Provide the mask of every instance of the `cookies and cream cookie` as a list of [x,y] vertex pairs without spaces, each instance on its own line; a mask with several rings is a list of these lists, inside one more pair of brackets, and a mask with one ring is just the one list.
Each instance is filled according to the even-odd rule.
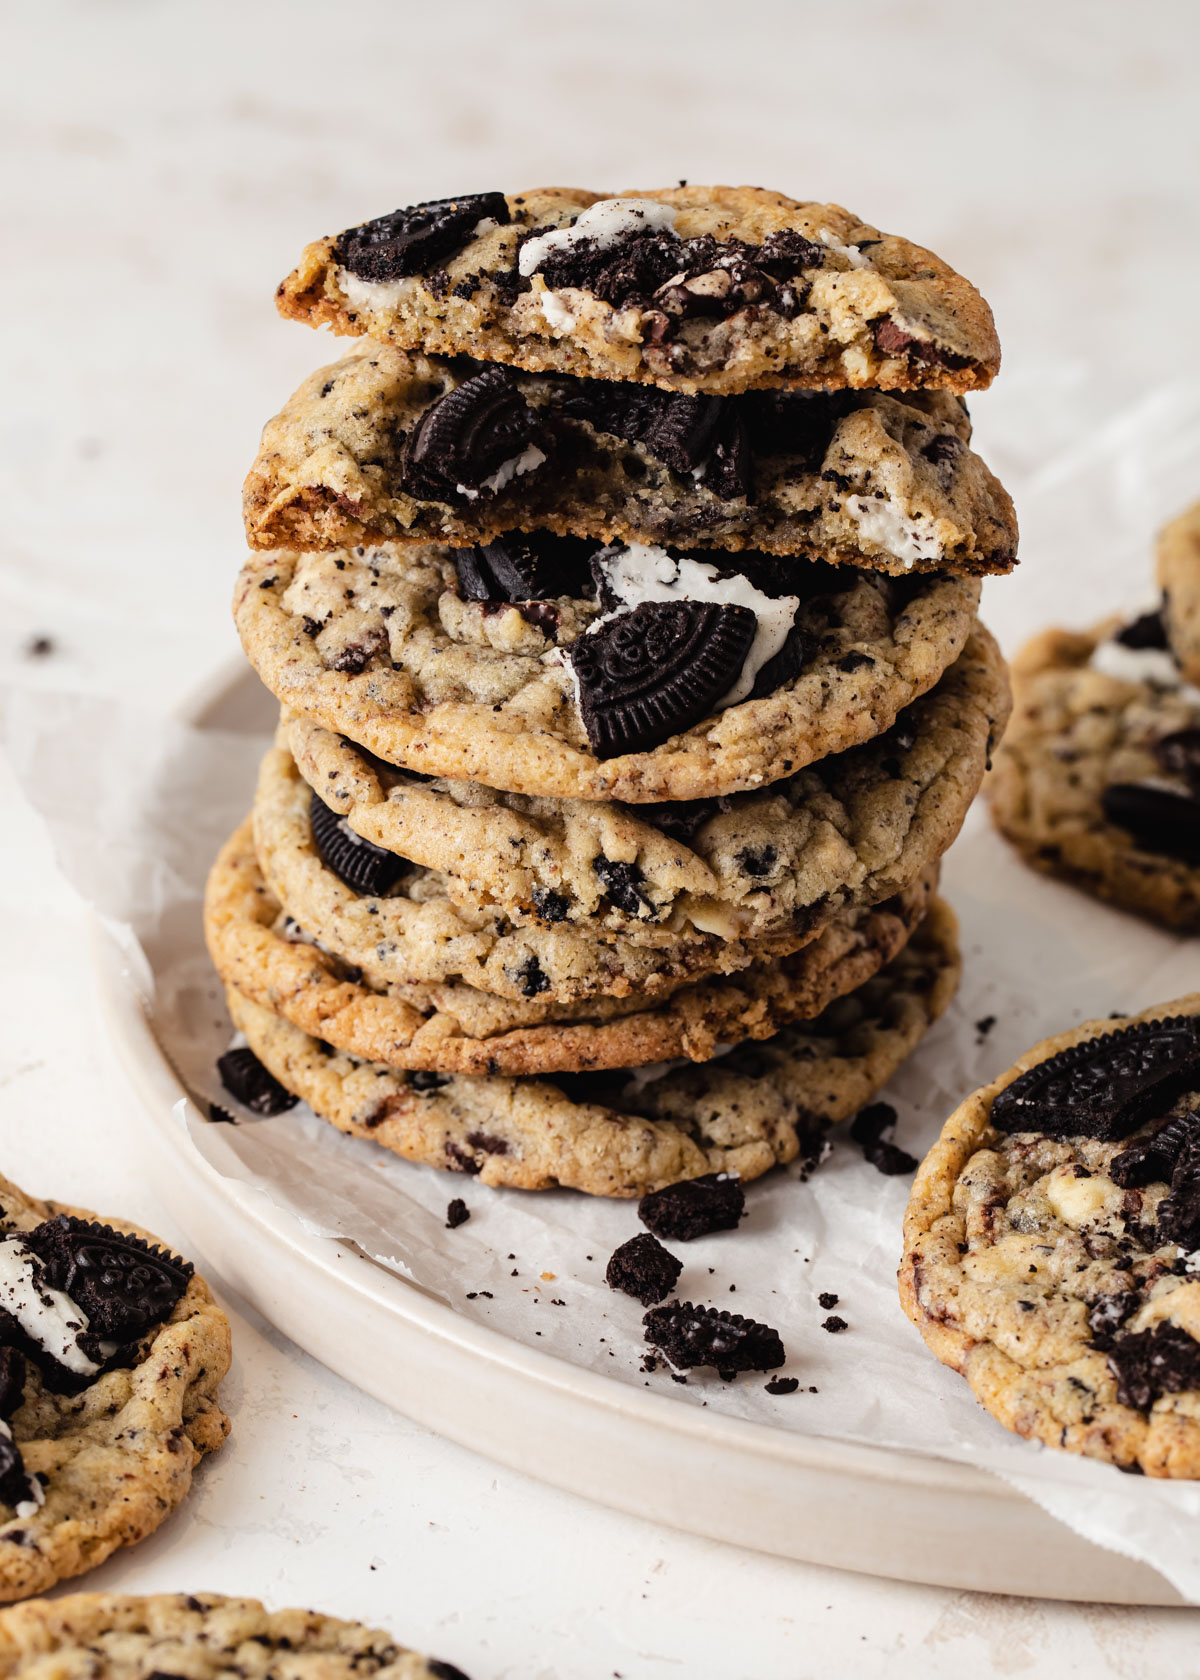
[[617,1069],[608,1074],[515,1078],[414,1074],[351,1056],[232,989],[227,993],[233,1021],[272,1076],[339,1129],[421,1163],[478,1175],[483,1184],[529,1189],[563,1186],[602,1196],[634,1197],[672,1182],[712,1172],[730,1172],[749,1180],[796,1156],[803,1140],[823,1125],[853,1116],[890,1079],[953,997],[959,974],[956,922],[948,908],[937,899],[907,945],[875,976],[829,1005],[817,1018],[785,1028],[764,1042],[743,1045],[698,1066]]
[[152,1533],[188,1493],[199,1459],[221,1446],[229,1425],[216,1396],[230,1363],[229,1324],[193,1267],[145,1233],[123,1223],[102,1222],[89,1213],[31,1197],[0,1178],[0,1602],[44,1591],[103,1562],[112,1552]]
[[1012,664],[1014,711],[987,787],[996,824],[1029,862],[1119,906],[1181,931],[1200,931],[1200,690],[1185,680],[1167,646],[1158,614],[1125,624],[1109,623],[1085,634],[1051,629],[1033,640]]
[[656,566],[658,590],[647,593],[646,573],[606,550],[596,572],[571,539],[550,538],[547,545],[509,544],[504,583],[511,599],[478,599],[476,552],[406,545],[299,554],[284,550],[249,558],[236,587],[235,614],[246,652],[264,682],[285,706],[410,770],[541,796],[651,802],[715,797],[764,785],[882,733],[960,654],[973,627],[980,585],[969,579],[917,576],[901,579],[843,568],[724,555],[721,567],[664,554]]
[[506,367],[436,359],[370,344],[310,376],[266,428],[243,494],[247,536],[252,547],[339,548],[388,540],[484,544],[513,531],[551,531],[596,543],[680,546],[720,562],[718,551],[743,549],[855,565],[902,575],[913,570],[977,574],[1008,571],[1016,560],[1017,525],[1010,497],[969,446],[970,424],[960,400],[944,392],[894,396],[879,392],[758,392],[736,397],[691,396],[608,382],[516,373]]
[[271,1611],[255,1600],[202,1593],[137,1597],[103,1594],[82,1594],[31,1603],[0,1613],[0,1680],[150,1680],[153,1676],[207,1680],[356,1680],[468,1680],[454,1665],[421,1656],[397,1644],[388,1633],[305,1609]]
[[1156,544],[1156,578],[1163,595],[1162,610],[1163,631],[1166,641],[1185,680],[1200,685],[1200,502],[1163,527]]
[[610,196],[572,189],[540,189],[509,196],[491,191],[404,208],[311,244],[276,294],[283,315],[415,350],[476,357],[528,369],[643,383],[681,392],[727,393],[781,385],[844,388],[973,390],[986,387],[999,368],[1000,352],[990,309],[974,288],[931,252],[867,225],[842,207],[801,201],[759,187],[687,186]]
[[1000,1079],[969,1097],[951,1117],[916,1178],[906,1218],[900,1298],[936,1357],[966,1377],[977,1399],[1008,1428],[1048,1445],[1160,1477],[1200,1477],[1200,995],[1195,994],[1132,1016],[1092,1021],[1037,1045]]

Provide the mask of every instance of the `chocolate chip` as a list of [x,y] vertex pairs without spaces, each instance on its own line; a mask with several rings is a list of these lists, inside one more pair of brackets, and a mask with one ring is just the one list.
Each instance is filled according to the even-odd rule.
[[218,1059],[216,1065],[222,1083],[234,1098],[259,1115],[272,1116],[285,1112],[296,1105],[298,1098],[284,1088],[250,1050],[244,1047],[227,1052]]
[[648,1232],[643,1232],[621,1244],[613,1253],[606,1266],[605,1279],[610,1288],[630,1295],[648,1307],[664,1299],[675,1287],[683,1268],[682,1263],[666,1249]]
[[494,365],[450,390],[427,409],[405,443],[400,476],[400,489],[416,497],[457,503],[474,495],[492,493],[501,486],[494,481],[542,435],[539,418],[523,397],[514,374],[506,367]]
[[1108,1175],[1121,1187],[1136,1187],[1158,1182],[1170,1183],[1178,1161],[1189,1143],[1200,1135],[1200,1114],[1193,1110],[1181,1115],[1170,1117],[1150,1134],[1136,1140],[1110,1162]]
[[1190,795],[1136,783],[1114,783],[1105,787],[1101,794],[1101,809],[1107,821],[1130,834],[1136,845],[1149,852],[1178,859],[1190,864],[1200,862],[1200,800]]
[[91,1335],[126,1343],[167,1318],[187,1288],[194,1271],[192,1264],[135,1236],[117,1231],[106,1225],[61,1214],[26,1234],[23,1240],[42,1259],[50,1286],[67,1293],[86,1314]]
[[313,792],[310,802],[310,820],[313,843],[325,866],[356,894],[369,897],[385,896],[413,866],[406,859],[358,836],[339,813],[329,807]]
[[798,1379],[786,1377],[776,1377],[767,1382],[764,1386],[764,1391],[775,1396],[787,1395],[796,1392],[799,1387]]
[[840,1333],[848,1328],[847,1321],[837,1315],[831,1315],[822,1322],[821,1328],[830,1333]]
[[1026,1071],[999,1093],[992,1104],[991,1123],[1002,1132],[1042,1132],[1054,1138],[1085,1136],[1110,1142],[1129,1136],[1157,1105],[1159,1111],[1187,1088],[1200,1067],[1200,1018],[1185,1016],[1136,1023],[1124,1029],[1080,1042]]
[[1190,728],[1175,731],[1158,739],[1154,744],[1154,755],[1165,772],[1182,777],[1193,793],[1200,793],[1200,729]]
[[1162,607],[1142,615],[1116,632],[1113,639],[1121,645],[1135,649],[1150,649],[1167,650],[1168,644]]
[[593,752],[600,760],[631,752],[648,751],[699,722],[737,681],[757,631],[757,618],[751,610],[741,606],[681,601],[641,604],[575,641],[568,652],[579,684],[581,717]]
[[643,1319],[646,1342],[663,1352],[672,1365],[683,1370],[707,1365],[716,1368],[724,1381],[742,1371],[775,1369],[784,1363],[787,1355],[777,1330],[728,1311],[676,1302],[652,1308]]
[[1183,1392],[1200,1388],[1200,1344],[1177,1325],[1163,1321],[1148,1330],[1117,1337],[1108,1355],[1108,1366],[1117,1380],[1117,1394],[1120,1402],[1146,1412],[1161,1394]]
[[470,1211],[463,1199],[455,1197],[447,1204],[445,1226],[449,1229],[456,1229],[470,1219]]
[[569,902],[566,896],[554,890],[540,886],[533,886],[532,897],[534,908],[540,919],[548,923],[557,923],[566,919],[569,907]]
[[686,1241],[736,1227],[745,1213],[745,1197],[740,1180],[727,1175],[708,1174],[651,1191],[641,1198],[638,1208],[639,1218],[656,1236],[670,1240]]
[[645,883],[644,874],[636,863],[609,859],[600,853],[593,861],[592,869],[604,886],[607,895],[616,907],[628,915],[641,916],[643,912],[653,910],[652,903],[642,890]]
[[589,563],[598,546],[594,542],[542,532],[532,533],[507,533],[486,544],[454,551],[453,557],[461,590],[466,598],[479,601],[530,602],[565,596],[579,598],[592,594]]
[[479,221],[489,218],[504,226],[512,220],[508,205],[503,193],[489,192],[423,203],[395,211],[342,233],[334,246],[334,259],[359,278],[373,283],[423,273],[465,246]]

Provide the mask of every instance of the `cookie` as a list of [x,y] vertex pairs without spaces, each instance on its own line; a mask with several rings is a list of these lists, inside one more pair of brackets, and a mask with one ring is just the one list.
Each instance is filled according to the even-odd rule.
[[81,1594],[27,1604],[0,1614],[0,1680],[138,1680],[153,1676],[188,1676],[190,1680],[287,1680],[299,1674],[318,1680],[467,1680],[458,1668],[400,1647],[387,1633],[303,1609],[270,1612],[258,1601],[206,1593],[137,1597],[102,1594]]
[[1163,594],[1163,628],[1172,653],[1185,679],[1191,683],[1200,684],[1200,502],[1166,525],[1159,535],[1156,552],[1156,577]]
[[[788,583],[802,591],[810,580],[818,592],[797,599],[781,652],[785,667],[761,665],[747,691],[744,671],[735,686],[744,696],[676,733],[671,680],[631,654],[628,676],[646,684],[630,724],[638,724],[646,697],[660,701],[661,745],[601,758],[592,749],[577,691],[571,647],[607,614],[599,592],[621,573],[605,568],[592,594],[512,605],[467,598],[451,550],[387,544],[379,548],[305,554],[282,551],[249,558],[236,587],[235,615],[246,652],[259,675],[284,705],[409,770],[554,798],[619,799],[635,803],[717,797],[782,779],[810,763],[878,735],[958,657],[971,631],[980,585],[968,579],[916,576],[902,580],[847,569],[821,568],[807,580],[798,561]],[[738,575],[731,585],[778,632],[777,598]],[[679,567],[712,593],[728,583],[695,561]],[[760,675],[767,692],[753,692]]]
[[562,1186],[601,1196],[636,1197],[677,1181],[713,1172],[737,1173],[746,1181],[792,1159],[815,1128],[851,1117],[892,1077],[954,995],[959,972],[956,923],[947,906],[936,900],[908,945],[890,964],[852,993],[833,1002],[816,1020],[786,1028],[763,1044],[745,1045],[700,1066],[603,1077],[593,1075],[559,1080],[414,1076],[340,1052],[232,989],[227,996],[234,1023],[275,1076],[342,1131],[374,1142],[414,1162],[477,1175],[486,1185],[533,1189]]
[[205,930],[210,954],[222,980],[300,1027],[352,1054],[406,1068],[446,1072],[519,1074],[645,1064],[683,1055],[699,1060],[711,1056],[717,1043],[767,1036],[788,1022],[817,1015],[831,999],[859,985],[902,948],[928,904],[936,869],[881,906],[844,913],[803,949],[776,962],[760,963],[731,977],[710,977],[669,992],[664,1001],[639,1008],[640,998],[595,998],[573,1005],[548,1004],[536,996],[517,1003],[462,984],[393,986],[386,991],[372,989],[358,972],[307,941],[303,930],[289,924],[261,874],[247,823],[226,843],[210,874],[205,905]]
[[[416,205],[311,244],[276,295],[282,315],[411,349],[471,356],[528,369],[652,384],[679,392],[729,393],[774,386],[973,390],[986,387],[999,368],[1000,351],[990,310],[974,288],[932,253],[867,225],[841,207],[798,201],[760,188],[686,186],[613,197],[570,189],[540,189],[508,197],[492,192],[434,208],[447,232],[431,246],[422,231],[431,207]],[[465,218],[482,201],[491,208],[468,227]]]
[[216,1393],[230,1363],[229,1326],[202,1277],[150,1235],[124,1223],[102,1222],[90,1213],[30,1197],[0,1178],[0,1602],[40,1593],[103,1562],[111,1553],[152,1533],[185,1497],[200,1458],[221,1446],[229,1427]]
[[1200,993],[1134,1015],[1091,1022],[1040,1043],[997,1081],[969,1097],[951,1117],[915,1180],[906,1220],[900,1294],[905,1308],[936,1357],[966,1377],[977,1399],[1006,1427],[1050,1446],[1160,1477],[1200,1477],[1200,1282],[1195,1267],[1200,1238]]
[[803,556],[901,574],[914,570],[979,574],[1008,571],[1016,561],[1017,523],[1009,495],[969,447],[970,425],[961,401],[946,393],[802,392],[693,397],[607,382],[569,380],[367,346],[310,376],[267,427],[244,490],[245,527],[251,547],[334,548],[396,540],[481,545],[518,530],[544,530],[588,540]]
[[[991,637],[980,629],[934,689],[908,707],[888,732],[861,746],[822,760],[765,790],[719,799],[648,806],[524,797],[469,783],[413,778],[298,714],[285,714],[277,737],[322,803],[360,840],[441,875],[449,900],[471,915],[488,908],[524,926],[578,929],[682,955],[686,944],[716,940],[731,944],[814,928],[821,917],[889,896],[945,851],[955,837],[1009,712],[1005,665]],[[308,926],[329,942],[308,911]]]
[[1184,682],[1169,652],[1153,645],[1153,625],[1142,619],[1125,627],[1110,622],[1086,634],[1051,630],[1032,640],[1013,665],[1014,713],[987,788],[997,826],[1031,864],[1118,906],[1183,932],[1200,931],[1200,691]]

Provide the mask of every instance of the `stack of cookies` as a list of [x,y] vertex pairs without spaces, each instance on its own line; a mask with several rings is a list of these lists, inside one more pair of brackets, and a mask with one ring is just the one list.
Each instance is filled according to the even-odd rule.
[[962,393],[987,386],[1000,359],[989,310],[971,286],[932,255],[841,210],[760,190],[684,187],[617,198],[564,190],[476,195],[406,208],[311,246],[277,295],[282,314],[362,339],[350,355],[310,377],[266,429],[244,499],[251,554],[237,585],[235,615],[248,658],[283,707],[250,818],[217,859],[206,903],[208,941],[240,1033],[238,1092],[262,1110],[301,1098],[342,1130],[488,1183],[629,1195],[708,1172],[756,1175],[795,1156],[821,1125],[851,1115],[885,1082],[953,994],[958,968],[953,916],[936,897],[939,859],[956,836],[1008,714],[1007,672],[976,616],[981,576],[1013,566],[1017,533],[1010,498],[974,452]]

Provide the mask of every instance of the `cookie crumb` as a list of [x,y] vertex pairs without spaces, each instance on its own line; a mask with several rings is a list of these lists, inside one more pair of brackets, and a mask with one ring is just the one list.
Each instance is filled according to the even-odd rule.
[[54,640],[48,635],[40,634],[31,638],[26,644],[25,651],[26,656],[32,658],[43,658],[53,654],[56,650]]
[[745,1199],[740,1180],[728,1174],[707,1174],[650,1192],[641,1198],[638,1207],[639,1218],[655,1236],[681,1241],[687,1241],[723,1230],[735,1228],[745,1213]]
[[889,1177],[914,1172],[918,1164],[917,1159],[891,1142],[889,1136],[897,1122],[897,1112],[889,1103],[879,1102],[863,1108],[851,1123],[850,1132],[852,1137],[862,1148],[865,1159],[881,1173]]
[[658,1242],[655,1236],[646,1231],[618,1246],[610,1258],[605,1273],[605,1281],[611,1289],[627,1294],[649,1307],[664,1299],[675,1287],[683,1268],[682,1263]]
[[822,1321],[822,1328],[826,1331],[832,1333],[838,1333],[848,1328],[847,1321],[837,1315],[831,1315]]
[[786,1395],[796,1392],[800,1386],[797,1378],[777,1377],[764,1384],[765,1392],[774,1395]]
[[987,1015],[975,1022],[975,1029],[979,1036],[980,1043],[990,1034],[997,1022],[997,1017],[993,1015]]
[[454,1198],[447,1205],[445,1227],[449,1229],[455,1229],[469,1220],[471,1216],[470,1211],[462,1198]]
[[818,1303],[821,1308],[827,1311],[832,1309],[838,1305],[839,1299],[838,1294],[830,1292],[823,1292],[818,1295]]

